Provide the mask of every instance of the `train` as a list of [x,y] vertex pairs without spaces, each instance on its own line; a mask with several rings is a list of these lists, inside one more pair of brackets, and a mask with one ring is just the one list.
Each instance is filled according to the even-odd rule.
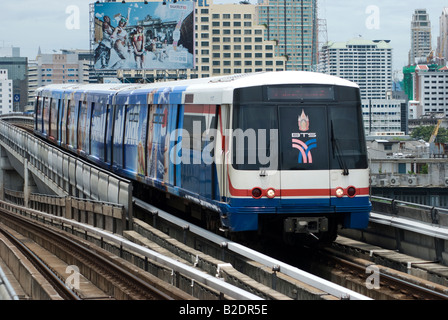
[[150,202],[164,201],[181,213],[200,221],[209,229],[229,235],[276,236],[289,243],[301,241],[331,242],[337,237],[339,228],[362,229],[367,227],[371,209],[367,152],[363,123],[359,86],[352,82],[325,74],[303,71],[279,71],[230,75],[144,84],[53,84],[40,88],[36,92],[34,132],[40,137],[101,167],[131,180],[137,196]]

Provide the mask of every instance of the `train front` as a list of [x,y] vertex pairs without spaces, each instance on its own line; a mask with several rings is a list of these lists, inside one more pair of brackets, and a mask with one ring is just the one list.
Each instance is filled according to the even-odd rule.
[[293,241],[304,238],[322,241],[333,241],[337,235],[338,227],[360,229],[367,228],[371,206],[369,198],[369,172],[359,90],[357,86],[322,84],[279,85],[275,84],[235,89],[232,118],[231,163],[228,167],[228,211],[221,221],[233,231],[257,230],[263,234],[274,234]]

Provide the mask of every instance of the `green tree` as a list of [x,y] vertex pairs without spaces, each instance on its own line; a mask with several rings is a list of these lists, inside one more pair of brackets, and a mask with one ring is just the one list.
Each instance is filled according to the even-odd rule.
[[[411,137],[415,138],[416,139],[422,139],[428,142],[435,128],[435,126],[420,126],[418,127],[417,127],[412,130]],[[435,142],[443,143],[447,143],[448,141],[448,130],[444,128],[439,128],[437,136]]]

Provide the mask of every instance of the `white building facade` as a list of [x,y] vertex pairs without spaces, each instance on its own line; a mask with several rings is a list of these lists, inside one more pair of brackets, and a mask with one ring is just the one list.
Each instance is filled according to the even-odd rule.
[[6,69],[0,69],[0,114],[5,114],[13,112],[13,81],[8,78],[8,70]]
[[346,42],[329,42],[323,46],[320,64],[319,71],[345,79],[356,83],[360,86],[362,99],[386,99],[386,93],[392,89],[392,48],[389,44],[389,40],[366,40],[362,38],[355,38]]

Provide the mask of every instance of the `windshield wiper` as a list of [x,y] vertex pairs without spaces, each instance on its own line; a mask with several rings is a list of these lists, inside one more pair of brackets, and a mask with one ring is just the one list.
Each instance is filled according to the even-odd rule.
[[332,144],[333,158],[336,156],[337,159],[340,167],[343,169],[343,173],[341,173],[345,176],[349,175],[349,171],[347,167],[346,163],[341,152],[341,151],[338,140],[335,138],[333,128],[333,121],[331,121],[331,140]]

